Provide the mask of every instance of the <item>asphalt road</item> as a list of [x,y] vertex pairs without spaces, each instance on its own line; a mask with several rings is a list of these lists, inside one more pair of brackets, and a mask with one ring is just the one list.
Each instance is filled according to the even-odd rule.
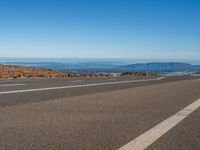
[[200,81],[199,77],[182,76],[172,77],[139,78],[135,79],[131,78],[114,78],[92,79],[71,78],[65,79],[41,79],[7,80],[0,80],[0,149],[5,150],[30,150],[58,150],[102,150],[129,149],[167,149],[177,150],[181,149],[186,150],[196,150],[200,149],[200,108],[198,108],[200,95]]

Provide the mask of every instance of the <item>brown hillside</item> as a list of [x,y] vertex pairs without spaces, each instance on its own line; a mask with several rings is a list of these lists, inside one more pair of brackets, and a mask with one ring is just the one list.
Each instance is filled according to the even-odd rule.
[[0,78],[44,78],[61,77],[68,77],[69,75],[70,74],[60,72],[50,69],[42,69],[27,67],[14,66],[6,65],[0,65]]
[[81,73],[82,74],[76,73],[68,73],[60,72],[55,70],[49,69],[26,67],[18,66],[4,65],[0,65],[0,78],[3,79],[22,78],[48,78],[67,77],[82,77],[91,78],[116,77],[136,77],[153,76],[157,76],[157,74],[150,73],[134,72],[116,73],[112,73],[108,74],[104,73],[105,74],[100,73],[96,74],[95,73],[91,74],[87,74]]

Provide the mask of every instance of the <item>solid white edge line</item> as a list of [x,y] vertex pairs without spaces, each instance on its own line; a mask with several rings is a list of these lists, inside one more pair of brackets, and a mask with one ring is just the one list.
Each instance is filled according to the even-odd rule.
[[120,84],[125,83],[140,82],[144,82],[151,81],[160,80],[166,77],[159,77],[161,78],[151,79],[135,80],[126,81],[110,82],[99,83],[93,84],[86,84],[80,85],[66,86],[54,87],[46,88],[32,89],[22,90],[10,91],[6,91],[0,92],[0,95],[5,94],[20,93],[29,92],[44,91],[50,90],[65,89],[73,88],[82,87],[89,87],[101,85],[109,85]]
[[174,127],[184,119],[198,108],[200,107],[200,99],[197,100],[180,111],[169,118],[160,123],[143,134],[136,138],[132,141],[127,144],[119,149],[120,150],[143,150],[145,149],[157,140],[171,129]]
[[26,84],[3,84],[1,85],[0,83],[0,87],[6,87],[19,86],[24,86]]

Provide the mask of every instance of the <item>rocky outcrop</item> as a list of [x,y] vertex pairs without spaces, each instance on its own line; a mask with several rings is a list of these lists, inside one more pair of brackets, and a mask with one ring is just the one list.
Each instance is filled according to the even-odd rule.
[[157,76],[159,75],[155,73],[145,72],[124,72],[120,75],[123,77],[125,76],[126,77],[136,77],[149,76]]
[[60,72],[50,69],[42,69],[27,67],[16,66],[4,65],[0,65],[0,78],[44,78],[61,77],[69,77],[69,74]]
[[157,76],[157,74],[150,73],[134,72],[116,73],[94,73],[90,74],[82,73],[67,73],[56,71],[57,70],[38,68],[24,67],[18,66],[4,65],[0,65],[0,78],[3,79],[22,78],[51,78],[68,77],[72,77],[91,78],[95,78],[114,77],[134,77],[153,76]]

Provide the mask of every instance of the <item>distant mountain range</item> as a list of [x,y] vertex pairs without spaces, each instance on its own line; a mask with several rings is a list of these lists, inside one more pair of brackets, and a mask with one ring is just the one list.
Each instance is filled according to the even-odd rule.
[[199,72],[200,70],[200,65],[193,65],[185,63],[173,62],[153,62],[151,63],[144,63],[134,64],[126,65],[118,67],[119,70],[126,71],[142,71],[159,72]]
[[100,62],[92,62],[76,63],[52,62],[4,62],[1,64],[10,65],[14,65],[30,67],[39,68],[47,68],[54,69],[60,71],[68,72],[81,73],[91,73],[108,72],[113,72],[112,70],[118,67],[119,67],[119,65],[111,64],[112,63]]
[[181,72],[190,72],[199,73],[200,71],[200,65],[192,65],[187,63],[173,62],[161,62],[141,63],[125,65],[114,64],[107,62],[94,62],[74,63],[70,63],[50,62],[4,62],[1,64],[11,65],[15,65],[32,67],[39,68],[48,68],[66,72],[85,73],[98,73],[102,72],[106,73],[115,72],[132,72],[136,71],[141,72],[151,72],[162,73]]

